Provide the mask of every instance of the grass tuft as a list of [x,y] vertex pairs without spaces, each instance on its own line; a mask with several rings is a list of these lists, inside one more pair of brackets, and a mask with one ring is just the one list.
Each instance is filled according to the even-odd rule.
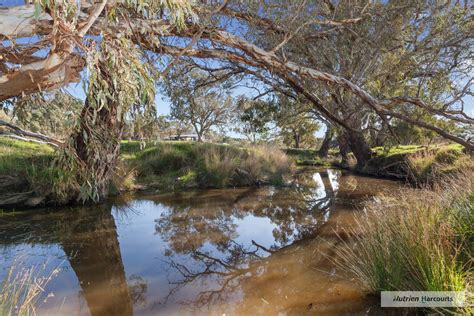
[[[371,292],[376,294],[382,291],[457,291],[472,290],[473,264],[472,259],[474,210],[472,186],[473,182],[472,171],[463,174],[446,178],[431,189],[406,189],[396,195],[380,195],[373,201],[368,202],[365,207],[365,214],[349,232],[354,238],[355,243],[345,241],[345,246],[337,250],[340,267],[349,271]],[[466,309],[457,312],[469,314],[472,310]]]
[[44,294],[46,285],[59,273],[59,268],[54,269],[51,273],[45,275],[44,272],[45,265],[41,265],[29,267],[28,268],[23,266],[22,262],[16,260],[8,272],[6,277],[0,284],[0,315],[36,315],[36,308],[38,305],[38,301],[42,294]]
[[283,184],[288,176],[294,172],[293,164],[282,151],[268,147],[256,146],[247,148],[224,145],[177,142],[163,142],[131,155],[136,158],[131,159],[131,164],[137,171],[138,180],[143,183],[148,183],[160,188],[176,189],[176,186],[205,188],[209,187],[220,188],[230,186],[237,186],[254,185],[260,183]]

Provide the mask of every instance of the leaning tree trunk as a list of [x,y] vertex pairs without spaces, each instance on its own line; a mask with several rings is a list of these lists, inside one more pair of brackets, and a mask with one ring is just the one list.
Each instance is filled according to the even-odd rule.
[[[81,167],[78,171],[79,184],[82,188],[77,199],[82,200],[91,200],[98,201],[103,199],[108,196],[110,182],[117,163],[119,158],[120,150],[120,141],[123,131],[123,125],[117,114],[118,105],[112,100],[109,100],[108,107],[104,107],[97,111],[86,98],[85,105],[80,116],[80,128],[72,135],[73,141],[73,149]],[[89,186],[84,189],[85,185]]]
[[338,141],[342,160],[341,162],[343,166],[349,166],[349,153],[352,152],[357,162],[356,168],[359,170],[363,168],[371,157],[372,153],[370,146],[367,143],[362,132],[358,132],[345,130],[338,136]]
[[349,140],[346,134],[347,133],[342,132],[337,138],[341,157],[341,165],[344,167],[349,167],[349,155],[350,149]]
[[294,134],[295,149],[299,149],[300,147],[300,135],[299,133],[295,131]]
[[350,132],[346,131],[345,133],[347,138],[349,141],[349,146],[355,157],[357,161],[357,168],[360,169],[365,166],[368,161],[371,157],[372,153],[371,149],[366,140],[362,132]]
[[328,123],[327,127],[323,141],[319,150],[318,151],[318,156],[325,158],[328,156],[328,153],[331,141],[334,135],[334,128],[330,125]]

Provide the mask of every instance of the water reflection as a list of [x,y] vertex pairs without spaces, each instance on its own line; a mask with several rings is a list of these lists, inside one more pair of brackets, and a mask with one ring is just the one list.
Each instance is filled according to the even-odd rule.
[[[85,300],[91,315],[133,315],[133,302],[130,289],[127,284],[117,233],[114,217],[112,215],[110,206],[103,205],[88,209],[71,209],[63,213],[42,214],[29,216],[20,214],[14,217],[2,219],[0,227],[0,243],[4,246],[3,253],[11,251],[13,247],[8,247],[7,244],[57,244],[64,252],[69,264],[79,281],[80,294]],[[133,290],[133,299],[138,300],[137,296]]]
[[64,306],[62,313],[105,315],[208,313],[244,314],[301,311],[311,311],[316,296],[322,301],[336,294],[328,292],[326,297],[314,282],[328,282],[336,286],[347,303],[356,298],[360,304],[361,294],[347,282],[343,283],[329,274],[322,274],[313,268],[316,263],[319,270],[331,271],[332,267],[322,252],[334,246],[334,239],[315,244],[313,237],[331,229],[330,222],[346,213],[352,213],[354,203],[381,187],[380,180],[341,175],[338,171],[328,170],[324,172],[302,174],[297,185],[285,189],[263,188],[202,191],[144,197],[127,202],[116,201],[99,206],[69,209],[59,212],[29,213],[0,217],[0,268],[0,278],[17,252],[31,253],[31,262],[38,262],[40,253],[68,260],[64,275],[50,285],[50,290],[55,292],[55,298],[41,306],[40,313],[47,314],[53,311],[61,301]]

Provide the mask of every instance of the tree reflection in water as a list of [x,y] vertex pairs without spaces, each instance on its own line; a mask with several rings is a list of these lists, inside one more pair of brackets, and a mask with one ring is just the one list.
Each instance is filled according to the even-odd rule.
[[[338,192],[339,172],[329,170],[324,173],[302,174],[298,183],[294,187],[276,190],[272,188],[240,192],[236,195],[229,191],[229,198],[216,204],[214,196],[207,197],[199,192],[190,194],[179,194],[179,200],[183,202],[176,205],[176,194],[169,201],[167,198],[154,200],[167,207],[156,221],[156,232],[168,243],[168,263],[181,277],[170,281],[174,286],[161,304],[166,304],[167,300],[187,285],[205,282],[213,285],[210,289],[201,291],[194,299],[180,302],[198,309],[228,301],[239,292],[241,282],[264,272],[268,256],[276,251],[297,241],[309,238],[315,235],[319,227],[329,219],[331,207]],[[236,222],[249,216],[268,218],[273,225],[273,243],[266,245],[260,244],[257,239],[246,243],[239,240]],[[182,260],[183,255],[193,260]]]
[[86,302],[91,315],[132,315],[134,303],[143,302],[146,290],[146,282],[138,277],[131,277],[129,286],[126,279],[117,233],[117,229],[110,205],[103,204],[89,208],[77,208],[58,213],[40,213],[32,217],[27,214],[20,214],[2,222],[0,226],[0,244],[5,246],[15,244],[29,244],[33,246],[39,244],[57,244],[63,249],[67,259],[79,282],[81,290],[80,294]]
[[[244,188],[224,190],[212,190],[143,197],[130,203],[114,201],[110,204],[53,212],[22,214],[3,218],[0,222],[0,244],[13,253],[16,245],[32,245],[42,244],[57,245],[63,250],[78,281],[78,288],[64,283],[62,289],[78,291],[87,304],[88,310],[92,315],[130,315],[134,313],[181,312],[180,306],[186,311],[222,313],[257,314],[282,310],[314,302],[316,293],[322,302],[332,301],[340,291],[360,298],[350,282],[341,284],[328,277],[322,277],[312,267],[331,270],[327,258],[320,255],[338,242],[329,238],[315,248],[307,246],[317,234],[325,234],[332,229],[331,223],[342,214],[353,214],[353,207],[344,205],[367,196],[380,186],[380,180],[373,181],[352,176],[342,177],[339,172],[329,170],[325,172],[301,174],[298,184],[288,188]],[[264,309],[268,300],[272,303],[271,309]],[[74,312],[77,304],[72,302],[70,311]],[[121,230],[120,246],[117,227]],[[131,274],[127,278],[124,265]],[[281,300],[291,296],[291,302]],[[338,297],[347,301],[347,296],[342,295]],[[330,285],[337,287],[329,292]]]

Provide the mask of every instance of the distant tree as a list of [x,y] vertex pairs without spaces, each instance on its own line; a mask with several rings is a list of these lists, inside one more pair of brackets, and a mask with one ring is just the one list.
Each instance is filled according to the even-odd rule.
[[254,100],[241,96],[237,102],[237,114],[235,131],[244,135],[247,139],[253,143],[260,139],[267,139],[270,133],[272,121],[273,123],[274,106],[271,102],[259,100]]
[[13,104],[13,110],[11,113],[12,119],[21,127],[27,130],[47,135],[56,138],[63,139],[69,136],[75,126],[79,116],[80,111],[83,106],[83,101],[80,100],[63,91],[59,91],[51,93],[36,93],[17,98]]
[[184,121],[175,119],[171,116],[166,116],[165,118],[164,116],[163,126],[163,130],[162,128],[161,133],[164,137],[162,138],[169,138],[173,136],[175,136],[179,137],[183,134],[190,131],[193,127],[188,123]]
[[184,123],[191,124],[197,135],[199,143],[201,142],[204,135],[210,131],[213,127],[219,127],[226,123],[234,106],[232,97],[225,92],[220,85],[207,84],[209,79],[205,72],[195,68],[190,69],[186,66],[182,67],[177,67],[165,81],[164,86],[164,90],[172,102],[171,109],[171,117]]
[[308,112],[309,104],[292,99],[285,96],[279,96],[278,103],[275,113],[275,121],[280,130],[280,134],[283,138],[283,142],[286,146],[294,148],[309,147],[313,147],[316,145],[317,141],[315,134],[321,127],[319,123]]

